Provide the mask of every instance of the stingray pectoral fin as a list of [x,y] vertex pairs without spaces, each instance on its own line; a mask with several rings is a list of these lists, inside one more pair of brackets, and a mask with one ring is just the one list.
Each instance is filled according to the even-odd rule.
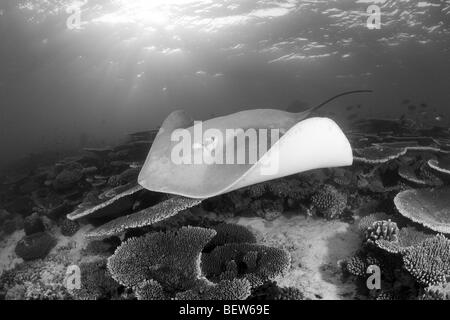
[[336,123],[330,119],[324,118],[311,118],[300,122],[294,125],[265,153],[253,164],[221,164],[217,163],[209,164],[202,163],[176,164],[170,156],[175,144],[171,139],[171,131],[175,132],[182,127],[188,127],[192,124],[188,119],[180,114],[171,114],[161,127],[162,132],[156,138],[138,178],[139,183],[145,188],[152,191],[163,192],[194,198],[207,198],[226,193],[247,186],[297,173],[319,168],[332,167],[351,165],[353,160],[352,150],[350,144],[344,134]]
[[171,153],[173,146],[173,142],[171,141],[172,135],[176,130],[187,128],[193,124],[193,120],[182,110],[178,110],[171,113],[162,124],[158,132],[152,145],[151,149],[141,170],[138,177],[138,183],[146,189],[161,192],[165,191],[154,187],[158,185],[164,186],[166,177],[162,174],[157,173],[165,173],[169,174],[172,172]]
[[332,119],[315,117],[304,120],[289,129],[287,133],[264,154],[242,177],[224,191],[227,192],[258,183],[290,175],[315,169],[333,167],[348,166],[353,164],[353,155],[351,146],[345,135],[337,124]]

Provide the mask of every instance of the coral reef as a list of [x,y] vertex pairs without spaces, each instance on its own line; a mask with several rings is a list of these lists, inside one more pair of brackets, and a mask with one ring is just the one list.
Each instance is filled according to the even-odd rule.
[[443,233],[450,234],[450,188],[446,187],[447,188],[435,189],[413,189],[402,191],[395,197],[394,202],[399,213],[405,217],[434,231]]
[[303,292],[299,289],[295,287],[281,287],[274,281],[269,281],[264,284],[254,289],[251,296],[248,300],[305,300]]
[[401,156],[406,154],[407,150],[406,148],[398,148],[386,147],[372,146],[370,147],[361,149],[357,149],[353,150],[360,156],[355,156],[353,160],[357,161],[370,164],[376,164],[385,163],[392,160],[399,158]]
[[56,240],[49,233],[43,232],[35,233],[31,235],[23,237],[17,244],[15,249],[15,253],[20,257],[26,261],[44,258],[56,244]]
[[239,225],[227,223],[222,223],[212,228],[216,231],[216,234],[206,246],[203,250],[208,252],[215,248],[215,247],[224,245],[228,243],[256,243],[256,239],[254,235],[251,231],[244,227]]
[[144,281],[135,286],[134,289],[135,294],[138,300],[167,300],[168,298],[163,288],[157,281],[153,280],[144,280]]
[[403,254],[403,259],[405,267],[418,282],[426,286],[432,286],[445,284],[447,279],[450,275],[450,240],[446,239],[443,235],[439,235],[425,240],[420,244],[409,249]]
[[80,228],[80,226],[78,222],[69,220],[70,219],[63,218],[60,224],[60,226],[61,234],[65,236],[70,237],[74,235]]
[[176,294],[175,299],[178,300],[244,300],[250,296],[251,292],[251,287],[250,282],[246,279],[234,279],[230,280],[223,280],[216,284],[210,283],[206,281],[200,281],[195,288]]
[[347,204],[347,199],[346,195],[338,191],[334,186],[330,185],[324,185],[320,190],[313,195],[311,200],[312,204],[312,208],[316,210],[326,218],[329,219],[338,218],[343,212],[346,208]]
[[450,175],[450,157],[446,156],[448,157],[443,157],[439,159],[431,159],[428,161],[428,165],[433,169],[445,175]]
[[284,250],[255,244],[241,243],[237,244],[231,243],[217,247],[209,253],[204,253],[201,258],[201,268],[207,278],[214,279],[221,276],[222,272],[229,272],[229,264],[233,261],[238,267],[238,272],[237,277],[244,277],[248,279],[253,286],[275,278],[275,277],[284,273],[290,266],[290,254]]
[[432,236],[416,229],[417,228],[411,227],[404,227],[399,230],[396,234],[396,239],[392,240],[384,239],[380,239],[375,241],[376,246],[381,249],[390,253],[394,253],[395,254],[399,253],[403,253],[407,250],[419,244],[426,239]]
[[398,242],[398,234],[399,230],[396,223],[390,220],[384,221],[378,221],[374,222],[371,226],[367,228],[365,238],[367,242],[371,243],[375,243],[376,241],[383,240],[391,242]]
[[378,213],[373,213],[363,217],[359,220],[358,225],[358,230],[363,234],[365,234],[368,228],[369,228],[377,221],[385,220],[389,220],[391,217],[385,213],[383,212],[376,212]]
[[37,213],[34,213],[24,219],[24,230],[26,235],[28,236],[36,233],[43,232],[45,231],[45,227],[43,222],[41,218]]
[[177,231],[151,233],[139,238],[131,238],[119,246],[113,255],[108,260],[108,269],[116,281],[125,286],[132,287],[146,280],[154,280],[161,284],[168,292],[179,291],[184,291],[190,289],[201,276],[200,264],[200,256],[201,252],[207,243],[213,238],[216,233],[214,230],[195,227],[184,227]]
[[[67,218],[71,220],[76,220],[81,218],[90,217],[102,211],[111,206],[118,205],[115,203],[122,199],[128,197],[142,190],[142,187],[138,185],[127,185],[128,189],[127,187],[123,192],[117,194],[114,192],[113,196],[103,201],[99,198],[100,199],[92,199],[96,201],[93,202],[89,200],[85,203],[81,205],[74,211],[68,214]],[[114,215],[111,212],[110,215]]]
[[[429,132],[393,121],[366,120],[360,128],[352,128],[348,135],[355,149],[355,162],[352,167],[314,170],[247,186],[209,199],[194,199],[144,190],[135,182],[157,130],[133,134],[123,143],[113,147],[87,149],[84,155],[53,159],[45,165],[35,165],[24,174],[10,173],[2,179],[0,191],[0,299],[90,299],[186,300],[247,299],[252,300],[357,299],[393,300],[402,299],[449,300],[450,245],[447,237],[450,233],[449,145],[448,132],[441,132],[439,137],[428,137]],[[68,291],[65,286],[67,266],[79,265],[81,273],[81,288]],[[369,290],[365,282],[371,274],[366,271],[373,264],[381,269],[381,290]],[[374,123],[387,126],[381,131]]]
[[93,261],[84,262],[79,265],[81,273],[81,289],[75,289],[70,292],[76,300],[88,300],[111,299],[118,295],[119,284],[113,279],[107,269],[107,260],[104,258],[98,258]]
[[421,298],[423,300],[450,300],[450,283],[445,283],[447,284],[441,285],[430,286],[424,289],[424,292]]
[[129,229],[138,228],[151,225],[155,223],[166,219],[177,214],[182,211],[188,209],[201,203],[202,200],[186,198],[185,197],[175,196],[154,206],[129,215],[120,217],[101,226],[88,234],[87,237],[104,237],[116,235]]
[[254,213],[258,216],[268,221],[271,221],[279,217],[282,213],[284,209],[283,204],[281,200],[275,200],[275,201],[267,199],[260,199],[253,201],[251,204],[251,208]]

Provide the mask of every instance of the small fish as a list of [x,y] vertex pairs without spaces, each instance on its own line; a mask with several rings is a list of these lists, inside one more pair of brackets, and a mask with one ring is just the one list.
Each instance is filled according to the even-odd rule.
[[409,105],[408,108],[408,110],[413,111],[417,110],[416,109],[416,106],[414,105]]
[[437,114],[434,118],[435,120],[440,122],[441,121],[445,118],[443,116],[438,114],[438,116]]
[[410,102],[410,100],[409,99],[405,99],[401,102],[404,104],[409,104]]
[[357,107],[357,109],[361,109],[362,105],[361,107],[361,104],[358,104]]
[[349,120],[353,120],[357,118],[358,116],[358,114],[354,114],[356,113],[350,115],[346,118]]
[[427,108],[429,106],[425,103],[422,103],[419,105],[423,108]]
[[351,111],[353,108],[353,106],[347,106],[346,109],[347,111]]

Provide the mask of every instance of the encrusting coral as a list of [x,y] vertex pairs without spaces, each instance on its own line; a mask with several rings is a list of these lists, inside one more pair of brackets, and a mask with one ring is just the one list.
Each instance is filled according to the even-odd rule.
[[142,237],[129,239],[120,245],[112,256],[108,260],[108,269],[115,280],[125,286],[132,287],[137,285],[146,280],[154,280],[161,284],[168,292],[179,291],[184,291],[193,287],[198,279],[201,278],[200,261],[201,252],[207,243],[213,238],[216,233],[214,230],[197,227],[183,227],[177,231],[150,233]]

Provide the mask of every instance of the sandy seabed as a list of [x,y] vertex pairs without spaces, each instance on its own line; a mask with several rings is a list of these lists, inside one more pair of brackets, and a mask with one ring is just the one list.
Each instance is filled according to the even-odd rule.
[[248,228],[254,232],[260,244],[287,249],[291,255],[291,267],[288,273],[276,280],[280,286],[293,286],[302,290],[308,299],[327,299],[338,300],[355,298],[356,286],[352,281],[345,281],[342,276],[342,272],[339,267],[339,261],[353,255],[360,248],[361,240],[355,225],[336,220],[328,221],[318,218],[311,218],[303,215],[284,214],[273,221],[269,222],[257,217],[237,217],[231,218],[226,222],[239,224]]

